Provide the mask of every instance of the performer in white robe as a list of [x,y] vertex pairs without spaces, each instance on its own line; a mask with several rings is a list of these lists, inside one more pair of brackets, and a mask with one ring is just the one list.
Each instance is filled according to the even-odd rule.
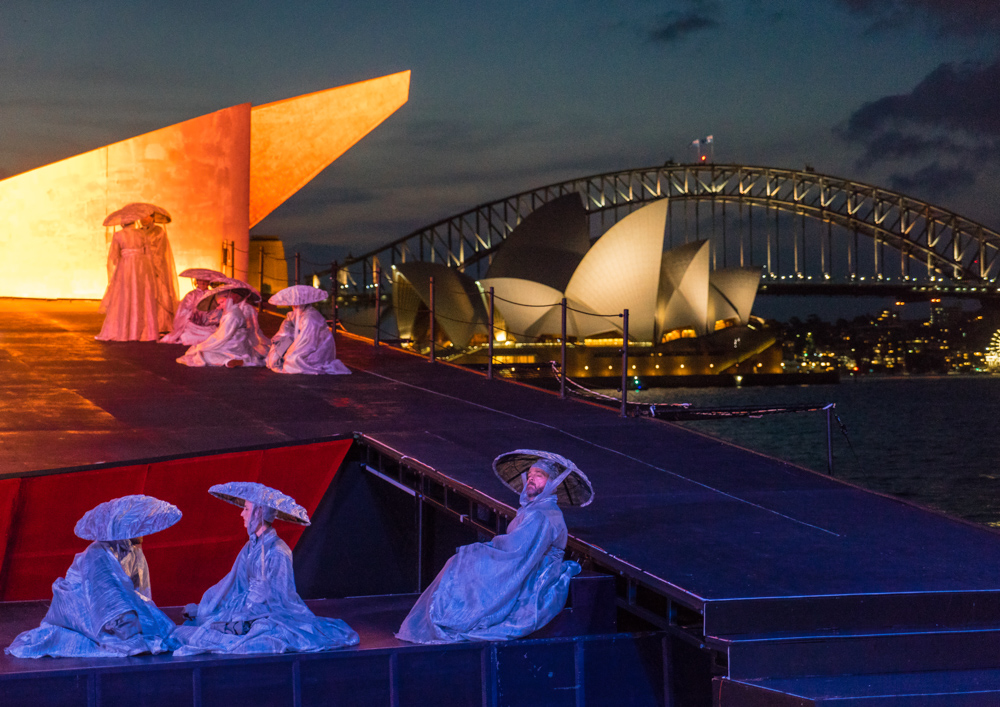
[[359,644],[359,637],[343,620],[315,616],[296,592],[290,549],[277,535],[271,524],[275,518],[305,525],[310,524],[306,511],[288,496],[276,490],[255,482],[231,482],[211,487],[210,493],[228,502],[245,507],[241,514],[250,539],[240,552],[232,569],[220,582],[205,592],[199,604],[190,604],[185,609],[186,623],[176,629],[173,635],[182,645],[173,655],[181,656],[203,653],[243,654],[322,651]]
[[593,496],[585,476],[569,461],[557,455],[529,450],[519,450],[497,458],[494,468],[506,457],[517,455],[528,460],[530,467],[520,474],[520,507],[506,534],[497,535],[490,542],[461,546],[420,597],[400,627],[397,638],[414,643],[437,644],[476,640],[484,641],[505,640],[525,636],[543,627],[565,607],[570,579],[582,570],[576,562],[563,560],[568,531],[557,503],[557,494],[564,482],[573,474],[575,483],[584,482],[587,491],[585,505]]
[[209,289],[210,281],[196,278],[196,287],[187,293],[181,301],[174,318],[172,330],[160,339],[160,343],[184,344],[189,346],[202,342],[212,334],[217,328],[222,315],[222,308],[217,306],[206,312],[198,310],[197,306],[203,297],[211,296]]
[[133,495],[102,503],[87,513],[74,528],[77,536],[95,541],[83,552],[76,555],[66,575],[53,583],[53,599],[40,627],[21,633],[5,651],[9,654],[20,658],[57,657],[119,657],[148,653],[160,653],[172,650],[179,645],[170,637],[176,625],[152,602],[148,567],[141,548],[142,537],[171,526],[181,518],[181,512],[173,505],[149,496]]
[[336,348],[333,335],[322,314],[310,305],[294,306],[271,341],[271,345],[266,362],[267,367],[275,372],[295,374],[350,374],[350,370],[336,356]]
[[244,301],[236,302],[242,297],[235,291],[244,289],[237,286],[228,285],[214,291],[223,312],[217,329],[205,340],[190,347],[186,353],[177,359],[178,363],[194,367],[213,366],[263,366],[267,351],[266,344],[267,340],[260,331],[257,322],[256,311]]
[[109,283],[99,309],[106,314],[100,333],[94,338],[106,341],[155,341],[159,334],[157,311],[157,283],[155,271],[148,251],[145,231],[129,225],[114,233],[108,255],[108,269]]
[[177,275],[171,247],[165,228],[155,222],[152,215],[141,220],[141,224],[146,233],[147,241],[147,248],[156,277],[156,291],[158,332],[168,332],[172,329],[177,303]]

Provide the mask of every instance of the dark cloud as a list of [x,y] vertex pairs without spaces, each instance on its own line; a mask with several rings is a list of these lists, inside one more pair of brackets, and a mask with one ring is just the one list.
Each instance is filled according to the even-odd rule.
[[1000,4],[995,0],[837,0],[852,10],[872,17],[874,21],[873,29],[889,29],[917,21],[926,23],[942,34],[975,36],[986,35],[1000,30]]
[[651,27],[645,30],[646,39],[652,43],[663,44],[670,44],[675,43],[693,34],[719,28],[721,24],[716,18],[721,12],[718,2],[714,0],[682,0],[673,3],[677,8],[662,13],[656,18]]
[[941,196],[972,185],[975,181],[977,172],[1000,160],[1000,60],[988,65],[968,63],[941,65],[924,78],[910,93],[885,97],[862,106],[842,125],[834,129],[841,137],[862,147],[863,151],[857,163],[860,169],[870,169],[878,165],[886,165],[895,170],[889,179],[896,189],[931,196]]
[[961,166],[944,166],[936,161],[909,174],[893,173],[889,178],[889,183],[892,189],[905,193],[921,196],[930,199],[935,199],[959,193],[963,190],[974,185],[977,176],[971,169]]

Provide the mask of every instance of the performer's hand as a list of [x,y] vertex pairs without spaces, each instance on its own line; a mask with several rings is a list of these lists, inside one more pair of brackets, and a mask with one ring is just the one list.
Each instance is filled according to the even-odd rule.
[[141,627],[137,615],[134,611],[130,611],[123,614],[107,624],[103,629],[105,632],[109,633],[122,640],[126,640],[140,633]]

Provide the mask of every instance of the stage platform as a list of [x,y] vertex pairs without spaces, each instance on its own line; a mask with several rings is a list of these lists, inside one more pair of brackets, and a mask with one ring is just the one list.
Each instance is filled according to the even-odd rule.
[[[184,347],[138,343],[112,344],[93,341],[101,320],[94,303],[46,303],[0,300],[0,468],[3,474],[20,476],[53,469],[174,456],[355,434],[377,459],[437,472],[497,502],[514,506],[516,499],[491,475],[490,462],[497,454],[516,448],[547,449],[573,459],[593,482],[597,497],[590,507],[565,512],[576,549],[600,555],[619,576],[622,608],[680,636],[710,655],[718,684],[707,697],[723,705],[752,703],[722,700],[737,684],[761,694],[779,694],[758,680],[814,679],[821,664],[858,668],[842,656],[856,651],[902,656],[915,649],[926,657],[918,671],[927,675],[974,671],[979,685],[1000,663],[1000,536],[996,532],[857,487],[660,421],[619,417],[614,411],[471,372],[338,335],[339,355],[354,372],[349,376],[282,376],[263,369],[190,369],[173,362]],[[937,645],[951,650],[965,637],[982,658],[976,665],[936,664]],[[906,660],[872,662],[884,674],[909,673]],[[809,660],[795,661],[805,643],[817,649]]]

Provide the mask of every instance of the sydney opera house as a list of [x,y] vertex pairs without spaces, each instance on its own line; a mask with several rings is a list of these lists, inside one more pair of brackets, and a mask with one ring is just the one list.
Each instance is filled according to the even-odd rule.
[[724,373],[779,373],[781,355],[774,339],[751,313],[761,273],[755,268],[710,269],[709,241],[700,240],[664,251],[667,202],[662,199],[630,213],[592,243],[588,218],[578,193],[569,193],[536,209],[515,228],[494,255],[485,276],[477,282],[462,273],[441,264],[416,262],[395,266],[392,306],[400,336],[417,348],[426,347],[430,333],[431,277],[434,281],[435,341],[458,352],[452,359],[458,363],[486,363],[489,291],[494,293],[495,363],[537,367],[559,356],[555,348],[562,339],[562,299],[566,300],[566,340],[571,343],[566,372],[577,377],[598,377],[618,368],[623,336],[623,311],[627,309],[631,373],[638,376],[709,375]]

